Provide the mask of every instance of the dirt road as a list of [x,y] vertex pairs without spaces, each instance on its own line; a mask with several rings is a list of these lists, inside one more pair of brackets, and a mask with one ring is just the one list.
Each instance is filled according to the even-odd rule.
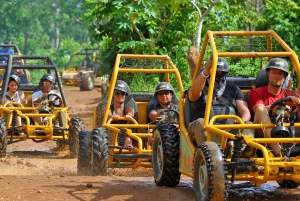
[[[109,170],[109,176],[103,177],[77,176],[77,163],[76,159],[69,159],[67,151],[59,152],[55,151],[56,143],[51,141],[40,143],[36,143],[30,140],[9,145],[6,157],[0,159],[0,201],[5,200],[40,201],[45,200],[53,201],[60,200],[65,201],[82,200],[106,200],[113,201],[128,200],[132,201],[139,200],[170,200],[174,201],[189,200],[194,200],[193,180],[186,176],[182,176],[180,183],[176,188],[157,187],[154,182],[151,168],[139,168],[135,170],[127,169],[115,169]],[[240,190],[230,190],[228,200],[246,201],[255,200],[300,200],[299,187],[296,189],[280,189],[274,181],[263,185],[259,188],[248,188]],[[70,109],[71,117],[81,117],[85,124],[85,129],[92,129],[92,112],[94,105],[101,100],[100,89],[97,88],[89,92],[83,92],[78,90],[78,88],[67,88],[65,91]]]

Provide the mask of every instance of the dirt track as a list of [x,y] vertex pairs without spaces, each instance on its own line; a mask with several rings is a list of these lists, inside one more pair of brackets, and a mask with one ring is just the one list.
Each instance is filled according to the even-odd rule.
[[[35,143],[30,140],[12,144],[8,146],[8,155],[4,158],[0,158],[0,201],[5,200],[39,201],[44,200],[112,200],[173,200],[194,200],[193,180],[186,176],[182,176],[180,184],[175,188],[157,187],[154,182],[151,168],[139,168],[135,170],[127,169],[115,169],[109,171],[109,176],[103,177],[76,176],[77,168],[77,160],[68,158],[68,152],[55,152],[56,144],[51,141],[40,143]],[[295,189],[280,189],[276,183],[270,182],[259,188],[248,188],[240,190],[230,190],[229,195],[229,200],[245,201],[256,200],[300,200],[299,187]],[[92,129],[92,121],[91,119],[93,106],[100,101],[100,89],[97,88],[90,92],[81,92],[76,88],[69,88],[65,90],[70,110],[71,117],[81,117],[84,121],[86,129]]]

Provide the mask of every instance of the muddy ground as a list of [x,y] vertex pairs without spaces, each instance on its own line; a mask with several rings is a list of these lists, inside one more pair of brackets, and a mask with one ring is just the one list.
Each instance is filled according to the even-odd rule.
[[[115,201],[128,200],[132,201],[139,200],[158,200],[169,201],[194,200],[194,196],[193,181],[190,177],[182,176],[180,183],[176,188],[157,187],[154,182],[151,168],[125,169],[109,169],[109,176],[104,177],[98,176],[77,176],[77,160],[69,158],[68,151],[56,151],[56,143],[51,141],[40,143],[36,143],[30,140],[20,142],[8,145],[7,156],[0,159],[0,201],[4,200],[41,201],[47,200],[51,201],[58,200],[69,201],[76,200],[104,200]],[[261,200],[259,201],[282,200],[300,200],[299,187],[295,189],[280,189],[276,182],[271,182],[262,185],[260,188],[249,188],[229,191],[229,200],[240,201]],[[92,112],[94,105],[101,100],[101,95],[99,87],[89,92],[83,92],[78,90],[78,88],[66,88],[65,91],[70,109],[70,117],[81,117],[85,124],[85,129],[92,129]]]

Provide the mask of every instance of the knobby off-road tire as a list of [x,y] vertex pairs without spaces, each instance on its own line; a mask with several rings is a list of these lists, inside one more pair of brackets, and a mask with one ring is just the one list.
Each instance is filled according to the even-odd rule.
[[84,130],[84,124],[81,118],[79,118],[75,117],[70,120],[69,137],[69,145],[70,155],[72,158],[76,158],[78,157],[79,143],[79,132],[83,130]]
[[215,201],[226,200],[228,195],[228,191],[227,172],[226,168],[223,164],[225,160],[225,157],[223,152],[219,145],[214,142],[210,142],[206,141],[208,142],[204,142],[197,147],[194,156],[194,170],[193,168],[194,176],[194,188],[196,199],[198,201]]
[[91,176],[93,171],[92,170],[92,139],[91,141],[92,135],[92,131],[88,130],[83,130],[79,132],[79,147],[77,163],[77,175]]
[[82,86],[81,84],[80,89],[82,91],[91,91],[94,87],[94,78],[92,74],[88,73],[83,73],[81,77],[82,81],[81,79]]
[[109,154],[108,145],[108,133],[106,129],[102,127],[98,128],[93,129],[92,134],[92,139],[93,159],[93,164],[92,162],[93,168],[93,175],[97,175],[106,176],[108,175],[108,152]]
[[97,105],[96,122],[96,127],[100,127],[102,126],[102,122],[105,110],[106,109],[107,97],[105,97],[105,98],[101,100],[99,104]]
[[107,95],[108,88],[107,83],[102,83],[101,86],[102,99],[106,97]]
[[180,180],[179,163],[179,144],[180,138],[179,133],[175,125],[171,123],[159,123],[154,130],[153,135],[152,157],[154,176],[155,183],[159,186],[174,187],[178,185]]
[[297,188],[299,185],[300,184],[292,180],[278,180],[277,182],[280,186],[282,188]]
[[6,155],[7,145],[7,137],[5,121],[3,118],[0,118],[0,157],[4,157]]

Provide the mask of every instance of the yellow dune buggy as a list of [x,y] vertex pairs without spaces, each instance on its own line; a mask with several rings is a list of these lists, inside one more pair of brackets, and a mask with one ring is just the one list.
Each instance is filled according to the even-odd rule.
[[[173,87],[182,92],[183,90],[182,84],[178,69],[174,65],[168,56],[164,55],[144,55],[118,54],[116,60],[110,82],[107,97],[102,100],[94,109],[94,129],[91,131],[85,130],[80,132],[79,137],[79,150],[77,172],[80,175],[108,175],[108,168],[127,168],[152,167],[152,153],[151,142],[152,134],[149,129],[153,129],[157,126],[174,130],[179,138],[178,124],[168,117],[162,117],[156,122],[150,122],[147,115],[150,105],[154,104],[158,101],[154,95],[155,87],[159,82],[170,82],[171,78],[175,80]],[[112,119],[108,117],[110,107],[113,100],[113,94],[117,79],[125,81],[129,86],[131,92],[126,97],[124,105],[129,104],[136,108],[136,116],[127,123],[117,124],[112,122]],[[126,136],[131,138],[133,142],[133,148],[124,147],[124,141]],[[177,105],[178,99],[174,93],[172,102]],[[119,117],[119,120],[125,120],[125,117]],[[162,125],[168,125],[166,128]]]
[[[193,177],[196,200],[213,200],[218,201],[227,199],[229,189],[241,188],[254,186],[258,187],[271,180],[276,180],[281,187],[296,188],[300,183],[300,159],[299,148],[300,138],[295,137],[295,132],[299,131],[300,126],[298,113],[299,107],[293,112],[285,105],[289,99],[283,99],[276,102],[271,106],[269,113],[273,122],[272,124],[245,124],[238,115],[217,115],[210,118],[210,113],[213,101],[207,101],[203,123],[198,129],[197,134],[207,138],[204,142],[198,145],[190,139],[188,131],[190,120],[190,107],[191,103],[184,92],[179,99],[180,115],[180,139],[176,138],[156,130],[153,137],[153,159],[154,177],[156,185],[173,187],[178,185],[181,173]],[[211,82],[208,89],[207,100],[212,100],[213,96],[214,81],[216,74],[218,57],[222,57],[229,63],[229,75],[227,81],[240,87],[245,94],[254,87],[259,87],[268,84],[267,77],[262,74],[267,63],[271,58],[278,57],[286,59],[292,68],[289,74],[300,73],[299,63],[296,53],[273,31],[208,31],[205,36],[202,48],[198,58],[198,62],[192,82],[194,82],[203,67],[203,63],[212,56]],[[259,130],[257,129],[272,128],[272,138],[251,138],[244,132],[249,129]],[[275,156],[269,147],[268,143],[279,143],[282,149],[280,156]],[[213,124],[217,119],[235,119],[237,124]],[[243,146],[248,147],[249,153],[244,155]],[[238,130],[237,134],[232,134],[228,130]],[[176,147],[176,143],[180,143],[180,148]],[[294,82],[290,80],[290,88]],[[231,75],[232,71],[238,74]]]
[[[6,55],[8,59],[7,63],[1,63],[0,66],[1,99],[0,108],[0,156],[2,157],[6,155],[7,144],[18,142],[18,141],[31,139],[35,142],[40,142],[48,140],[56,140],[59,146],[68,143],[71,157],[77,157],[78,151],[78,135],[80,131],[84,129],[84,124],[80,118],[70,118],[68,114],[68,105],[62,86],[57,67],[49,56],[28,56]],[[9,102],[5,102],[6,92],[7,94],[9,80],[11,75],[19,75],[21,83],[19,86],[18,90],[22,90],[27,96],[28,104],[24,105],[11,99]],[[34,91],[41,90],[41,79],[44,74],[51,74],[55,81],[50,93],[49,93],[47,98],[41,104],[33,106],[32,103],[32,94]],[[54,102],[60,98],[65,106],[55,106]],[[17,118],[21,118],[21,125],[17,125]],[[42,119],[37,123],[36,118]]]

